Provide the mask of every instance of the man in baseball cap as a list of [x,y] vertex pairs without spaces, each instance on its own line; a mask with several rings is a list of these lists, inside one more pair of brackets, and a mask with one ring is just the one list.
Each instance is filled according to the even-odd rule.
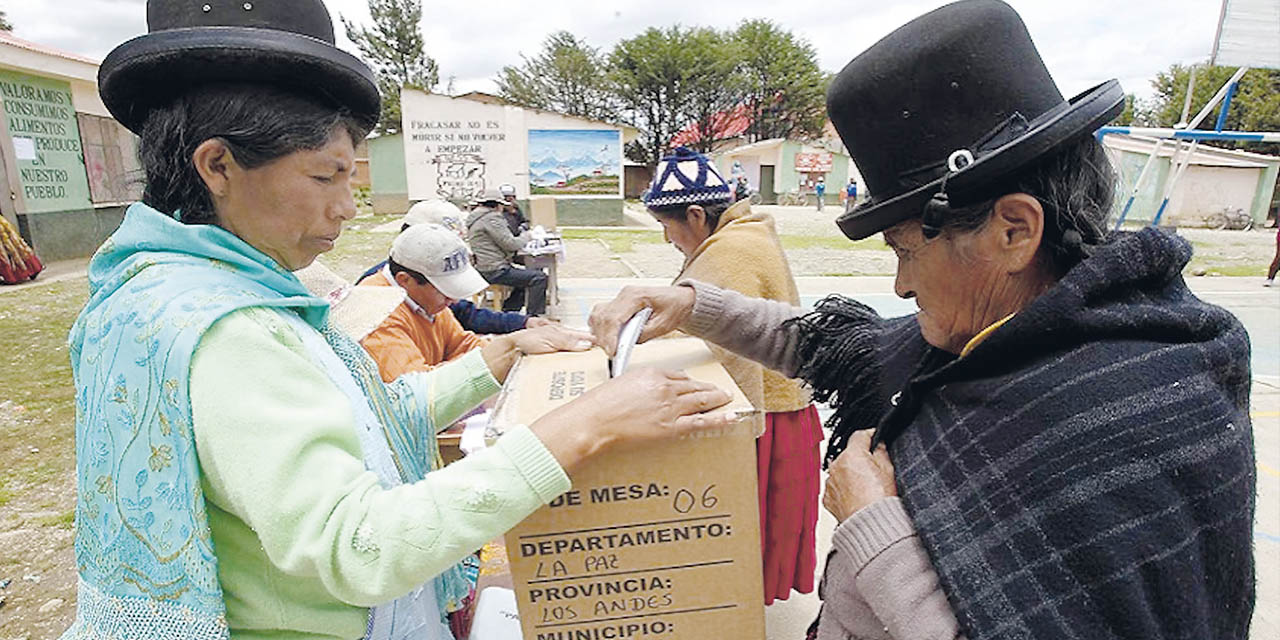
[[452,302],[470,297],[486,288],[488,284],[472,266],[468,248],[455,232],[436,224],[415,224],[402,231],[392,244],[387,264],[378,272],[362,280],[358,286],[396,286],[405,292],[404,302],[360,342],[377,362],[383,379],[390,382],[406,372],[427,370],[485,344],[485,339],[463,329],[448,307]]
[[461,236],[465,234],[463,222],[465,216],[459,208],[448,201],[437,199],[431,199],[417,202],[411,206],[402,219],[401,232],[410,226],[424,223],[441,225],[453,231]]
[[[482,335],[491,334],[504,334],[553,323],[548,319],[512,311],[493,311],[476,305],[467,299],[457,299],[448,307],[464,330]],[[458,207],[445,200],[434,199],[416,202],[402,218],[401,231],[418,224],[435,224],[450,229],[465,239],[464,215]],[[369,268],[357,278],[357,283],[376,274],[387,265],[386,257],[381,261]]]

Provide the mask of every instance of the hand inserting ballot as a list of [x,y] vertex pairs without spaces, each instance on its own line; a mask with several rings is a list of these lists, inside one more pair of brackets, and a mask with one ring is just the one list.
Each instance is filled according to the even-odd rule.
[[619,331],[624,324],[643,308],[648,307],[653,309],[652,315],[646,322],[637,343],[642,343],[674,331],[688,318],[694,307],[695,297],[694,289],[682,286],[656,287],[627,286],[623,288],[615,299],[595,306],[590,315],[589,324],[596,341],[610,357],[614,356],[617,348]]

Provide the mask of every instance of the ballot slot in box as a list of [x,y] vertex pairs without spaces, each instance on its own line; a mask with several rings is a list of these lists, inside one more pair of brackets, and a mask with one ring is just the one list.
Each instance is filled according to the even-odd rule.
[[[731,427],[599,456],[575,472],[573,489],[534,513],[506,535],[506,545],[523,635],[526,640],[678,639],[735,638],[751,640],[764,638],[763,596],[754,421],[744,420]],[[509,377],[494,414],[496,426],[527,424],[609,379],[609,363],[603,352],[597,351],[525,356]],[[629,367],[654,367],[683,370],[696,379],[711,382],[733,394],[731,404],[719,411],[752,412],[751,405],[700,339],[679,338],[648,342],[634,350]]]

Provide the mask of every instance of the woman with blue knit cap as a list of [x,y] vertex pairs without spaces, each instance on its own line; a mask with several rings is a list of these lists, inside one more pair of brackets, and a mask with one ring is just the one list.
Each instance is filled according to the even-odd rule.
[[[763,554],[765,603],[788,599],[793,589],[801,593],[812,592],[816,565],[815,536],[818,508],[821,426],[819,418],[802,383],[714,345],[709,346],[754,406],[765,410],[756,447]],[[730,186],[706,157],[681,146],[658,165],[654,181],[642,200],[652,215],[663,225],[665,237],[686,257],[678,281],[689,279],[710,283],[745,295],[798,305],[799,295],[770,215],[751,211],[749,200],[734,201]]]
[[294,638],[452,640],[443,616],[458,607],[470,588],[457,562],[570,488],[570,475],[583,461],[602,451],[729,425],[729,416],[700,413],[728,403],[728,394],[675,372],[638,371],[606,383],[528,426],[511,429],[493,446],[442,469],[434,434],[495,392],[521,353],[590,347],[590,336],[547,327],[511,334],[431,372],[406,374],[388,385],[357,341],[331,322],[330,301],[311,294],[294,273],[330,249],[355,210],[351,189],[355,147],[379,117],[379,97],[373,75],[362,62],[336,48],[329,15],[319,0],[148,0],[148,34],[120,45],[102,62],[99,84],[104,103],[122,124],[138,134],[146,191],[89,264],[91,297],[69,336],[76,393],[76,557],[79,576],[77,618],[64,638],[197,639]]

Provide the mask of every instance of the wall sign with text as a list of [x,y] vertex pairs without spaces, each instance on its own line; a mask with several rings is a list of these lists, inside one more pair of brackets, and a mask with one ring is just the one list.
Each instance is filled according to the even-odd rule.
[[803,152],[795,154],[795,170],[802,172],[807,172],[812,173],[819,172],[823,173],[831,171],[833,166],[833,158],[831,153],[823,152]]
[[91,207],[89,188],[84,165],[82,145],[69,83],[0,69],[0,107],[6,122],[13,151],[18,161],[17,171],[21,187],[20,193],[28,213],[34,213],[86,209]]

